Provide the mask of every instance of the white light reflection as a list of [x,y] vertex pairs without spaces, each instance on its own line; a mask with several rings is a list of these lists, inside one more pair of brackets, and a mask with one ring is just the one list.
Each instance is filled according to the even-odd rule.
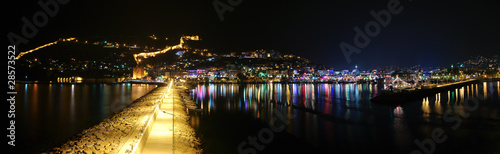
[[440,114],[442,114],[442,108],[440,102],[441,104],[441,93],[440,93],[436,94],[436,96],[435,105],[434,103],[435,107],[435,111]]
[[422,115],[425,121],[430,122],[430,118],[429,120],[430,116],[429,114],[430,112],[430,108],[429,104],[428,97],[424,98],[423,99],[422,104],[422,108],[423,114]]
[[488,83],[484,82],[483,83],[483,93],[484,97],[482,98],[487,98],[487,85],[486,84]]
[[70,106],[71,114],[70,112],[71,118],[71,120],[74,121],[75,119],[75,114],[76,116],[75,109],[75,89],[74,91],[75,86],[76,85],[72,84],[71,89],[71,101]]

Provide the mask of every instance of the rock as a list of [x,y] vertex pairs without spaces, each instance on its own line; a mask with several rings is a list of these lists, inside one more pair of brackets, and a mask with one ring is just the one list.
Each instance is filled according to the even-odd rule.
[[92,154],[93,152],[94,151],[90,148],[86,147],[87,148],[84,148],[83,152],[87,154]]
[[110,146],[110,142],[106,141],[105,141],[101,143],[101,145],[106,146]]

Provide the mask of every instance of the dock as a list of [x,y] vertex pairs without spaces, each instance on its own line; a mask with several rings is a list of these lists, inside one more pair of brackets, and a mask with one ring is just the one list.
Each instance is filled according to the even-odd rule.
[[401,92],[393,93],[385,93],[375,97],[370,100],[370,101],[374,103],[387,104],[398,104],[405,103],[411,101],[418,100],[425,97],[433,95],[437,93],[447,91],[452,89],[461,87],[469,84],[476,83],[481,81],[485,81],[482,79],[469,79],[467,80],[450,83],[443,84],[432,86],[427,86],[423,87],[423,85],[420,89],[406,90],[401,90]]

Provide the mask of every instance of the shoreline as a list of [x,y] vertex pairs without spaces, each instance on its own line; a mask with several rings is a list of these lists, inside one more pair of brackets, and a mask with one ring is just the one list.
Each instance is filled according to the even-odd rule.
[[26,81],[16,80],[15,84],[16,83],[25,84],[144,84],[161,85],[165,85],[165,83],[157,82],[60,82],[42,81]]
[[210,82],[185,81],[190,84],[269,84],[267,83],[276,84],[293,84],[297,83],[316,84],[346,84],[365,83],[369,83],[376,84],[379,82],[375,82],[361,81],[357,82],[331,81],[272,81],[274,82],[266,81],[262,81],[244,82],[232,82],[228,81]]

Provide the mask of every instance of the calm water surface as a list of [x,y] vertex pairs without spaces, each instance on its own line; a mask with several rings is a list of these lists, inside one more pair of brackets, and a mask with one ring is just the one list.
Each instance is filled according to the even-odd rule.
[[156,85],[138,84],[28,84],[16,83],[16,137],[17,147],[23,147],[16,150],[25,153],[43,152],[66,141],[71,137],[92,126],[100,122],[114,113],[121,110],[136,99],[142,96],[156,87]]
[[[400,105],[393,105],[373,104],[368,100],[380,94],[383,85],[371,84],[200,84],[193,87],[191,96],[197,103],[202,112],[192,112],[191,125],[195,128],[202,139],[205,152],[210,153],[238,153],[238,146],[242,144],[241,150],[254,150],[260,153],[293,152],[344,153],[362,153],[373,152],[408,153],[420,147],[414,141],[432,140],[432,130],[442,129],[447,138],[443,143],[435,143],[435,152],[484,153],[500,153],[500,87],[498,81],[473,84]],[[270,137],[266,132],[272,126],[282,126],[276,122],[277,115],[281,115],[282,123],[286,126],[284,130],[273,133]],[[258,142],[258,147],[249,144],[250,138],[260,136],[266,140]],[[474,98],[478,100],[476,109],[472,100],[469,105],[465,105],[467,98]],[[454,120],[443,120],[443,116],[447,117]]]

